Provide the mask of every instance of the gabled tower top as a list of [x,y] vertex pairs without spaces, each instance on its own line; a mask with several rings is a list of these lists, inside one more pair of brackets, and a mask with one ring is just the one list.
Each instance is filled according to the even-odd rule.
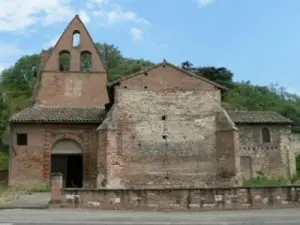
[[59,58],[61,54],[65,54],[66,53],[70,55],[70,65],[69,72],[81,72],[80,67],[81,56],[84,54],[89,55],[91,59],[91,68],[89,72],[106,72],[104,64],[94,43],[90,35],[82,21],[78,15],[75,15],[62,34],[53,49],[44,67],[44,71],[53,71],[60,72]]

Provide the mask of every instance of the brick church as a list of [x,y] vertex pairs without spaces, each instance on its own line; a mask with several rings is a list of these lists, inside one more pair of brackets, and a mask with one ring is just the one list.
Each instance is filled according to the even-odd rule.
[[[242,185],[242,180],[251,178],[262,173],[267,176],[281,176],[289,180],[295,172],[295,155],[291,143],[291,131],[290,126],[292,121],[274,112],[246,112],[240,111],[228,112],[222,108],[221,97],[226,91],[225,87],[184,70],[164,60],[152,68],[123,78],[111,83],[107,83],[107,72],[91,37],[80,18],[76,15],[62,34],[50,54],[43,50],[41,71],[36,88],[34,105],[19,112],[10,119],[11,137],[9,177],[9,184],[13,186],[21,185],[28,186],[49,184],[51,173],[59,172],[63,173],[64,187],[124,188],[141,187],[198,187],[237,186]],[[61,59],[63,55],[68,55],[67,60],[67,68],[62,66]],[[83,61],[89,59],[88,67],[82,67]],[[79,37],[79,42],[74,44],[74,36]]]

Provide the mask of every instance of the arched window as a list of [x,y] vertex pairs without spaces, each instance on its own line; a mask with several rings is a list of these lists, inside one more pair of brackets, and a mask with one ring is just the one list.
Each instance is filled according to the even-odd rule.
[[80,71],[83,72],[91,72],[92,66],[92,54],[88,51],[83,51],[82,53],[81,51],[80,60]]
[[74,31],[73,34],[73,47],[78,47],[80,44],[80,32],[78,31]]
[[268,128],[263,128],[262,131],[262,137],[263,143],[270,143],[270,132]]
[[69,51],[65,50],[64,50],[59,53],[59,70],[62,72],[66,72],[70,71],[70,64],[71,56]]

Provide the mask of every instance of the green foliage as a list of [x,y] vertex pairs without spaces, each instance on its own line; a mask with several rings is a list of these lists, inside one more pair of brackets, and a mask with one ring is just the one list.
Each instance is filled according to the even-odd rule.
[[50,186],[35,186],[33,187],[32,187],[26,190],[26,193],[30,195],[30,194],[37,193],[41,193],[50,192],[51,190]]
[[0,171],[3,170],[7,170],[8,168],[8,153],[6,152],[0,152]]
[[289,182],[282,178],[274,178],[270,179],[262,176],[258,176],[258,177],[250,179],[251,180],[244,180],[243,185],[246,187],[259,187],[274,186],[287,185],[288,183]]
[[297,173],[299,173],[300,175],[300,156],[299,154],[296,158],[296,169]]

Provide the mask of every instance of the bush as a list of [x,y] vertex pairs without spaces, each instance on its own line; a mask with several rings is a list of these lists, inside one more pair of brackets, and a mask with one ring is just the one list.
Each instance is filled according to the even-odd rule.
[[8,153],[4,152],[0,152],[0,171],[3,170],[8,170],[8,163],[9,165],[8,160]]

